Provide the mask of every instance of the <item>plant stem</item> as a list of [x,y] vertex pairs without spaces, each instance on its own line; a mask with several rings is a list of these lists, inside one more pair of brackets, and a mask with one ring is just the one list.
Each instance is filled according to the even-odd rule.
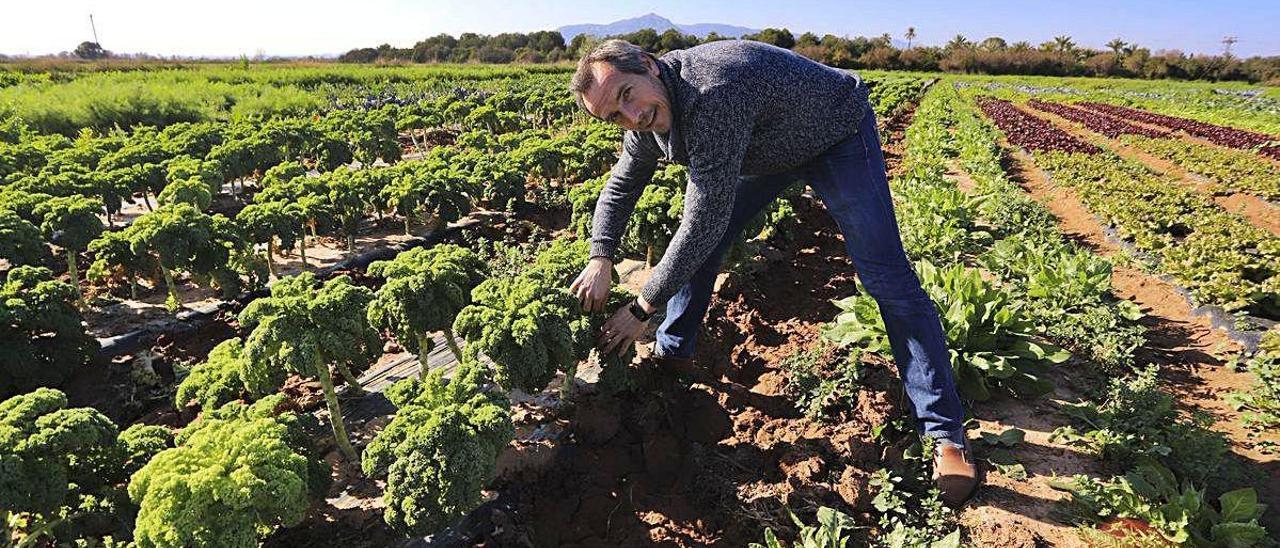
[[446,326],[444,330],[446,344],[456,357],[460,364],[464,359],[461,350],[457,344],[456,339],[451,326]]
[[336,365],[339,373],[343,378],[347,385],[351,386],[352,395],[362,395],[365,393],[356,376],[354,375],[346,364],[341,362]]
[[317,356],[313,361],[317,374],[323,387],[331,424],[335,437],[335,441],[343,455],[352,463],[358,462],[356,454],[347,434],[331,376],[328,367]]
[[274,237],[268,239],[266,256],[268,268],[269,276],[273,278],[277,277],[273,258],[274,250]]
[[568,401],[573,394],[574,382],[578,365],[577,365],[576,361],[565,373],[564,381],[561,387],[560,396],[562,401]]
[[177,310],[181,305],[176,290],[172,273],[168,268],[161,263],[160,267],[166,284],[169,297],[169,299],[166,303],[167,308],[172,312]]
[[301,234],[300,255],[303,266],[309,266],[307,260],[306,252],[307,246],[307,235],[304,229]]
[[428,359],[428,355],[434,347],[434,343],[431,337],[425,333],[421,333],[417,335],[418,343],[418,352],[420,364],[420,378],[425,380],[429,371]]
[[79,283],[79,278],[76,252],[73,249],[65,248],[68,264],[68,273],[70,277],[72,286],[75,287],[77,295],[77,307],[83,309],[85,304],[83,293]]

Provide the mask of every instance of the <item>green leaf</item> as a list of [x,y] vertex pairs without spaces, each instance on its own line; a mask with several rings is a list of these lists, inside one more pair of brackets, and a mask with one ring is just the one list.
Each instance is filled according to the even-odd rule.
[[1247,548],[1257,545],[1266,538],[1266,530],[1256,523],[1246,523],[1229,522],[1213,525],[1210,534],[1215,546],[1220,546],[1228,548]]
[[1222,520],[1224,522],[1244,522],[1256,518],[1259,512],[1257,492],[1252,488],[1242,488],[1222,494],[1219,498]]
[[1023,442],[1025,438],[1025,431],[1017,428],[1010,428],[999,434],[995,434],[990,432],[982,432],[981,434],[983,441],[992,446],[998,446],[1013,447]]
[[961,533],[959,528],[944,537],[931,543],[929,548],[960,548],[961,544]]
[[1009,465],[1017,463],[1017,460],[1008,449],[1001,448],[997,448],[988,452],[986,459],[993,464],[999,465],[1002,464]]
[[1132,321],[1136,321],[1146,316],[1145,315],[1137,304],[1128,300],[1121,300],[1116,303],[1116,306],[1123,318]]
[[1028,478],[1028,474],[1023,464],[1019,463],[1014,464],[997,464],[996,467],[998,472],[1002,475],[1014,480],[1024,480]]
[[1071,355],[1072,354],[1064,349],[1053,346],[1048,346],[1046,347],[1052,349],[1052,352],[1044,357],[1044,361],[1047,361],[1051,363],[1058,364],[1062,363],[1070,359]]
[[1039,360],[1045,358],[1046,354],[1044,347],[1030,340],[1018,340],[1009,345],[1009,349],[1013,351],[1021,356],[1033,358]]

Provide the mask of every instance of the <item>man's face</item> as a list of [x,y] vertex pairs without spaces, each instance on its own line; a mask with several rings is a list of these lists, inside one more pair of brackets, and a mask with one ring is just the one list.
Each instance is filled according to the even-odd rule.
[[666,133],[670,130],[672,115],[666,89],[659,78],[657,68],[652,60],[647,60],[648,72],[639,75],[620,71],[607,62],[595,62],[591,68],[595,83],[583,96],[583,101],[589,112],[598,118],[618,125],[628,130]]

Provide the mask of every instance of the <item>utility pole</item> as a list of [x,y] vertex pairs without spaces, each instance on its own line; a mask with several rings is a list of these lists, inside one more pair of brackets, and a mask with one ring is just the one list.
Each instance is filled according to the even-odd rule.
[[96,26],[94,22],[93,16],[90,12],[89,17],[94,38],[94,43],[101,45],[96,31]]
[[1238,38],[1235,36],[1224,36],[1222,42],[1224,45],[1224,57],[1231,57],[1231,49],[1234,44],[1238,42]]

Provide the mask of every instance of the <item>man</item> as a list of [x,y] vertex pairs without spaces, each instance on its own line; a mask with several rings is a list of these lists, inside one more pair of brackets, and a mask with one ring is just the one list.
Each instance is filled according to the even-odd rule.
[[692,358],[696,337],[708,307],[722,257],[747,223],[797,179],[809,183],[841,230],[858,275],[881,310],[904,385],[924,434],[938,440],[934,474],[945,501],[958,506],[972,494],[978,482],[963,430],[964,410],[955,387],[948,353],[934,305],[922,289],[903,250],[893,210],[877,128],[865,86],[857,76],[825,66],[783,49],[753,41],[716,41],[656,57],[625,41],[611,40],[599,44],[582,59],[570,85],[580,106],[592,115],[625,128],[623,151],[597,202],[592,224],[591,261],[570,288],[588,310],[601,310],[608,294],[614,257],[630,214],[660,159],[689,166],[682,222],[637,300],[611,317],[602,329],[602,352],[630,346],[643,332],[653,311],[665,305],[668,314],[656,333],[655,355],[673,367]]

